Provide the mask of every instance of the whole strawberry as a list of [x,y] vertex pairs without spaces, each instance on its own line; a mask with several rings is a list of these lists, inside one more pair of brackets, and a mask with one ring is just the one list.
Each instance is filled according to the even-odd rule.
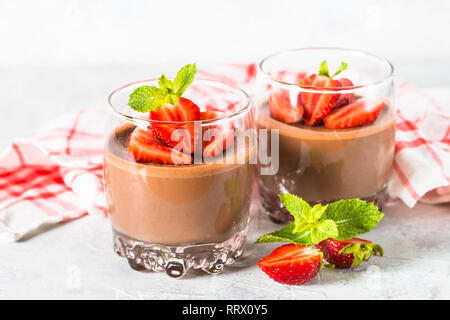
[[304,283],[316,276],[322,264],[322,254],[319,250],[306,246],[294,244],[286,244],[276,249],[269,255],[258,262],[258,265],[262,271],[266,273],[269,277],[278,282],[285,284],[296,285]]
[[340,241],[329,238],[320,242],[316,246],[323,254],[325,259],[328,263],[333,265],[337,268],[354,268],[370,258],[372,254],[378,256],[383,256],[383,250],[380,245],[375,244],[370,241],[358,238],[348,239],[350,240]]

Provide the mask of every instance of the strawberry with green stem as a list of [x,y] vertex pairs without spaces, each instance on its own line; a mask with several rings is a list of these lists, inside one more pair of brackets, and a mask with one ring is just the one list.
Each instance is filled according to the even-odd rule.
[[[319,124],[324,117],[332,111],[334,106],[340,97],[339,93],[328,93],[310,92],[302,91],[300,94],[300,100],[304,110],[304,120],[306,124],[311,126]],[[347,69],[347,64],[342,61],[340,68],[331,76],[329,75],[327,62],[323,61],[320,65],[319,73],[310,75],[304,81],[299,83],[302,88],[318,90],[322,89],[327,90],[336,90],[343,86],[339,80],[335,80],[332,78]]]
[[[318,204],[312,207],[304,200],[294,195],[288,194],[280,194],[280,200],[285,207],[294,216],[294,221],[280,230],[260,236],[255,243],[284,242],[289,242],[296,245],[305,246],[318,245],[318,248],[322,248],[320,244],[329,239],[334,239],[341,242],[352,241],[355,237],[363,234],[373,229],[382,218],[384,216],[373,203],[363,201],[359,199],[350,199],[337,201],[325,206]],[[355,258],[352,262],[361,258],[361,261],[367,260],[369,247],[376,254],[381,253],[381,247],[365,243],[352,245],[340,253],[351,254],[355,254]],[[277,278],[282,278],[291,271],[297,274],[292,270],[297,270],[295,263],[287,263],[278,271]],[[270,269],[269,276],[273,277],[274,270]],[[362,251],[361,255],[357,249],[358,245]],[[290,255],[286,254],[288,260],[296,261],[294,259],[289,259]],[[365,241],[361,239],[361,243]]]
[[340,241],[332,239],[326,239],[315,245],[323,254],[326,261],[337,268],[355,268],[363,262],[368,260],[372,255],[381,256],[383,255],[383,249],[378,245],[370,241],[358,238],[347,239],[349,240]]
[[[169,80],[164,74],[159,78],[158,83],[159,87],[146,85],[136,88],[130,95],[128,105],[137,112],[149,113],[149,119],[148,132],[162,144],[170,148],[173,148],[190,156],[195,150],[195,144],[197,137],[201,132],[201,128],[200,121],[212,120],[224,116],[224,113],[218,112],[201,112],[198,106],[193,101],[181,96],[193,81],[197,70],[195,64],[188,64],[178,71],[177,75],[173,80]],[[211,125],[214,135],[210,141],[201,146],[206,156],[213,157],[229,145],[221,143],[234,133],[234,127],[232,125]],[[139,155],[139,148],[143,145],[135,143],[130,149],[134,148],[130,153],[131,156]],[[166,159],[159,159],[159,161],[152,158],[154,163],[167,163]],[[152,157],[143,156],[139,158],[148,160]]]
[[135,110],[141,112],[149,112],[150,123],[149,128],[152,132],[161,142],[170,147],[174,147],[188,154],[192,154],[194,150],[195,133],[194,131],[195,127],[193,122],[200,120],[200,110],[198,106],[188,99],[181,97],[184,92],[193,81],[197,70],[195,64],[188,64],[179,70],[173,81],[169,80],[164,74],[159,78],[158,83],[159,87],[153,86],[142,86],[134,90],[130,95],[129,106]]

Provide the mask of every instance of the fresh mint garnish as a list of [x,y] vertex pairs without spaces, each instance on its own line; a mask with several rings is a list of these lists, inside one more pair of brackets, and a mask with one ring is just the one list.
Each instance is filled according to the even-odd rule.
[[159,87],[151,86],[142,86],[137,88],[130,94],[130,98],[128,104],[133,110],[140,112],[148,112],[169,104],[175,104],[178,102],[179,98],[193,81],[197,70],[195,64],[188,64],[179,70],[173,81],[170,81],[163,73],[158,81]]
[[385,215],[379,211],[377,206],[370,202],[363,201],[359,199],[348,199],[346,200],[340,200],[328,205],[327,209],[323,215],[323,219],[330,219],[336,222],[338,230],[338,236],[333,238],[340,241],[341,241],[353,238],[368,232],[375,227],[382,218]]
[[384,215],[378,209],[374,204],[358,199],[341,200],[325,206],[318,204],[312,207],[304,200],[294,195],[288,194],[283,194],[279,196],[282,203],[294,218],[294,221],[285,227],[279,230],[259,237],[256,243],[280,242],[290,242],[303,245],[309,245],[316,244],[326,239],[331,238],[342,241],[350,239],[367,232],[374,228]]
[[339,69],[331,76],[329,74],[328,68],[326,60],[325,60],[320,64],[319,71],[319,75],[324,76],[330,78],[332,78],[337,75],[346,70],[348,66],[348,64],[344,62],[341,62],[341,65]]

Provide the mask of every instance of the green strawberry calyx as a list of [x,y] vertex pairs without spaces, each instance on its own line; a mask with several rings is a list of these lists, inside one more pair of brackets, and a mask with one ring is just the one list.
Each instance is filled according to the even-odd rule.
[[329,74],[327,62],[326,60],[325,60],[321,62],[319,69],[319,75],[324,76],[330,78],[332,78],[344,71],[347,70],[348,64],[345,62],[341,62],[341,64],[338,70],[331,76]]
[[383,250],[381,246],[377,244],[373,243],[351,243],[342,248],[339,252],[339,254],[353,254],[353,260],[351,268],[355,268],[363,262],[368,260],[372,255],[379,256],[383,256]]

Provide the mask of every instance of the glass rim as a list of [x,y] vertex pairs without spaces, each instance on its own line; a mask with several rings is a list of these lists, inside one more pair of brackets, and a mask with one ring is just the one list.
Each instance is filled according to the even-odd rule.
[[[210,126],[211,125],[220,122],[230,121],[250,111],[252,103],[251,102],[251,98],[244,90],[239,87],[229,85],[219,81],[209,79],[199,78],[194,79],[194,82],[209,83],[216,86],[224,87],[233,92],[241,95],[244,102],[242,107],[234,112],[227,114],[225,112],[224,116],[212,119],[189,121],[174,121],[152,120],[130,115],[117,110],[112,101],[113,97],[120,92],[125,89],[138,84],[142,84],[152,82],[157,82],[160,78],[150,78],[152,79],[141,80],[129,83],[113,90],[108,96],[106,109],[116,116],[124,120],[134,123],[149,123],[173,125],[194,124],[198,124]],[[169,80],[174,80],[172,76]]]
[[[354,91],[355,90],[379,85],[391,80],[394,75],[394,66],[389,60],[369,52],[357,49],[337,47],[303,47],[284,50],[273,53],[263,58],[258,64],[258,71],[271,81],[280,85],[287,86],[296,86],[300,91],[320,93],[334,93],[337,91],[345,93]],[[327,50],[344,51],[363,56],[374,58],[388,67],[388,73],[380,80],[374,81],[366,84],[353,86],[348,86],[328,88],[320,88],[309,86],[301,86],[297,83],[289,82],[278,79],[275,77],[270,75],[264,68],[264,64],[271,59],[284,54],[307,51],[312,51],[315,50]]]

